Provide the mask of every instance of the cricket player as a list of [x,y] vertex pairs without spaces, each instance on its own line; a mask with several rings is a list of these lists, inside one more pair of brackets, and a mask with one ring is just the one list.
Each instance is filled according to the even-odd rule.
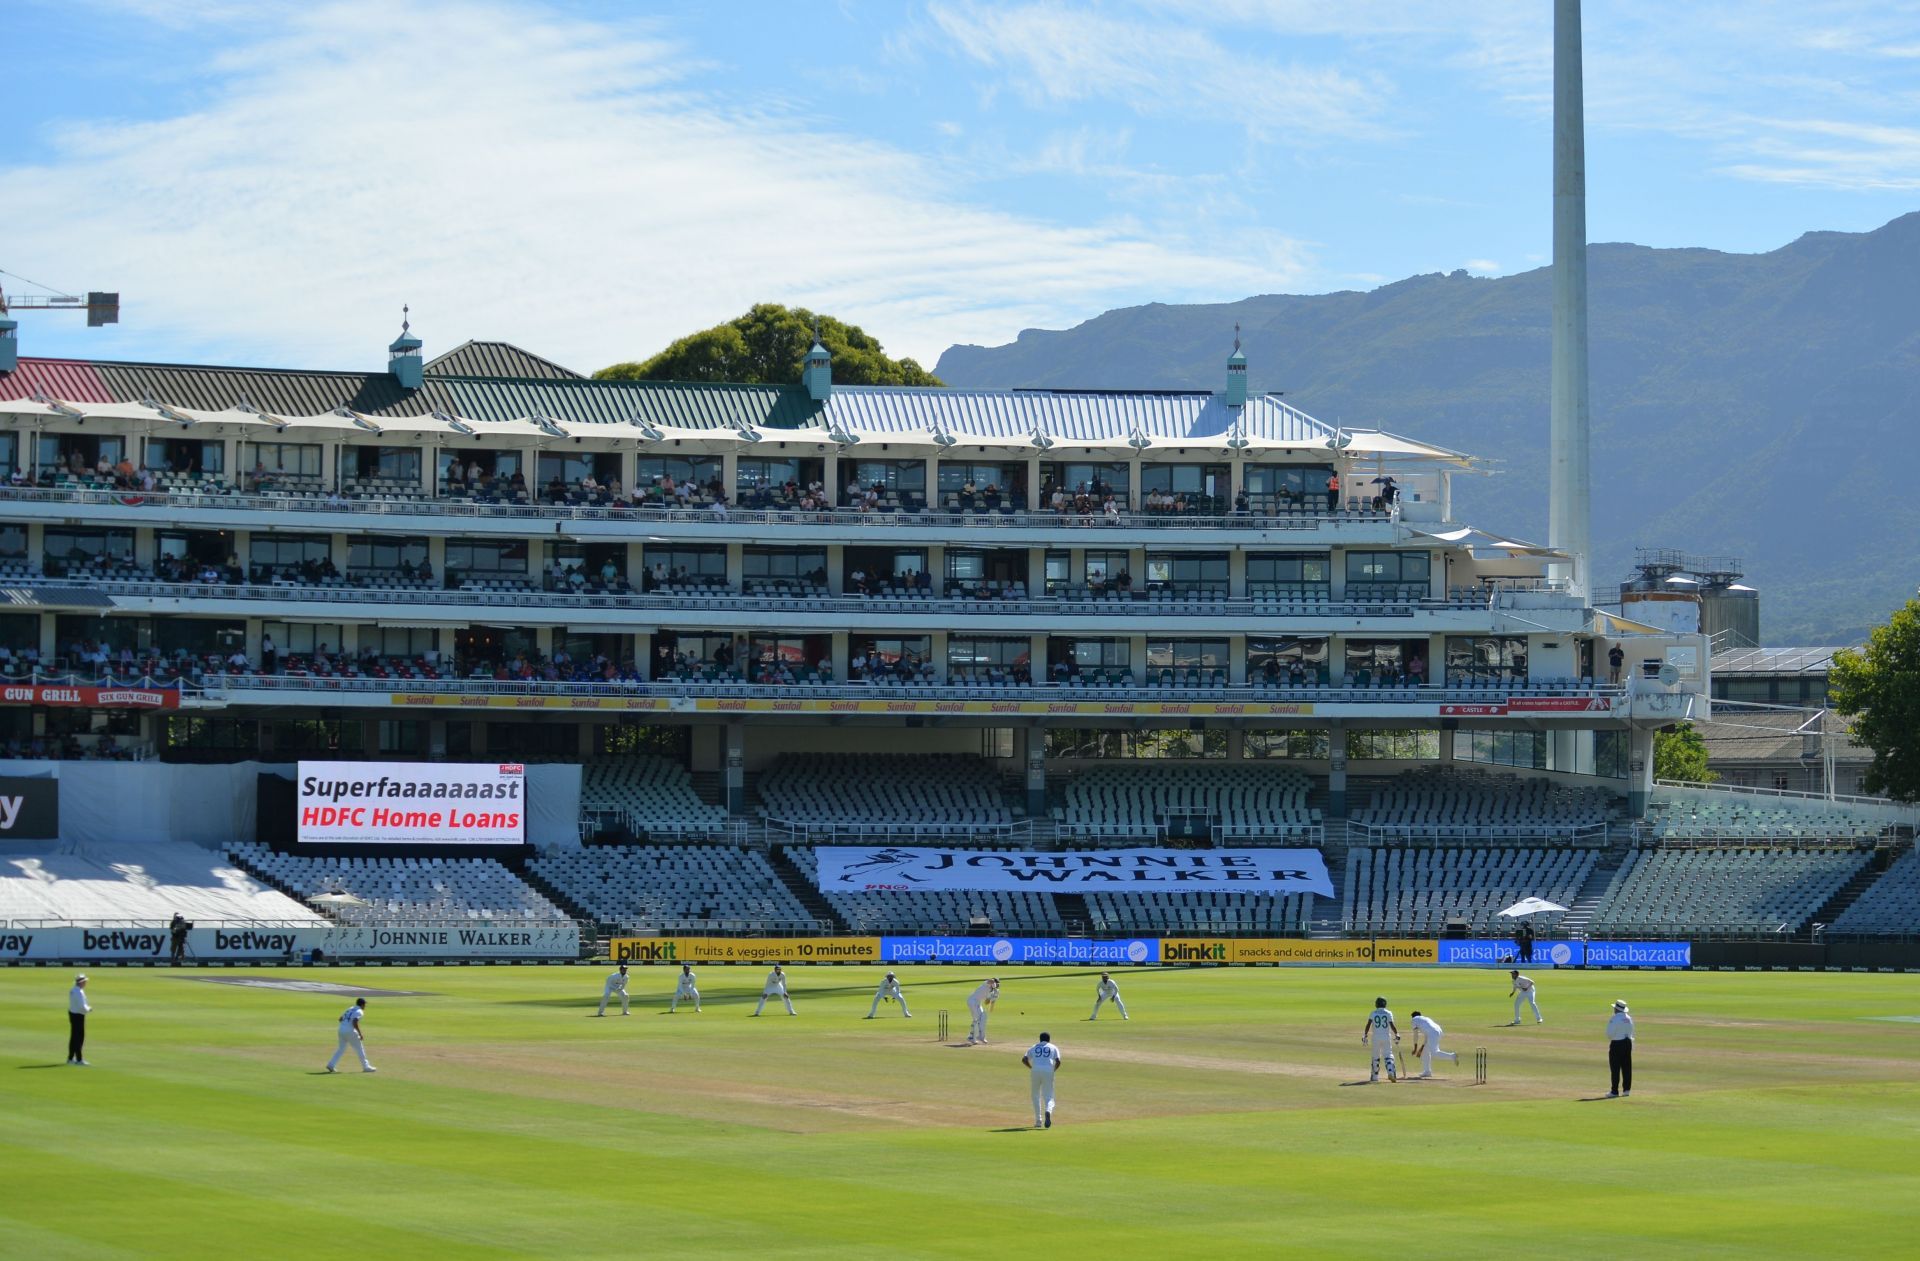
[[1458,1065],[1458,1054],[1440,1049],[1444,1030],[1434,1021],[1417,1010],[1412,1013],[1411,1023],[1416,1037],[1414,1054],[1422,1059],[1421,1079],[1433,1077],[1432,1067],[1434,1058],[1441,1058]]
[[1126,1007],[1121,999],[1117,984],[1111,977],[1110,973],[1103,972],[1096,988],[1096,1000],[1089,1020],[1097,1020],[1098,1012],[1104,1002],[1111,1001],[1116,1007],[1124,1020],[1129,1019]]
[[606,1016],[606,1008],[610,997],[617,994],[620,1002],[622,1016],[628,1015],[629,995],[628,989],[629,977],[627,963],[620,963],[616,972],[608,975],[605,979],[602,996],[596,1015],[602,1017]]
[[787,991],[787,978],[781,966],[776,964],[767,977],[759,1002],[753,1015],[759,1016],[769,998],[778,996],[784,1004],[788,1015],[797,1015]]
[[362,996],[340,1016],[338,1023],[338,1043],[335,1051],[326,1066],[326,1073],[334,1073],[338,1062],[350,1047],[357,1054],[364,1072],[371,1073],[378,1071],[369,1061],[364,1046],[364,1036],[361,1022],[368,1000]]
[[683,964],[681,973],[677,981],[677,986],[669,1007],[670,1014],[677,1010],[678,1003],[683,1000],[691,1001],[697,1014],[701,1009],[701,1002],[695,975],[690,964]]
[[1373,1008],[1363,1026],[1362,1043],[1371,1043],[1372,1057],[1370,1081],[1377,1082],[1382,1062],[1384,1060],[1389,1082],[1397,1082],[1397,1066],[1393,1046],[1401,1040],[1392,1014],[1384,997],[1377,997]]
[[1057,1047],[1051,1043],[1050,1034],[1044,1031],[1039,1034],[1039,1041],[1023,1056],[1022,1064],[1030,1068],[1031,1094],[1036,1128],[1051,1128],[1055,1103],[1054,1096],[1054,1078],[1062,1057]]
[[987,1043],[986,1031],[988,1015],[992,1006],[997,1000],[1000,983],[998,977],[984,981],[967,999],[972,1019],[967,1041],[967,1045]]
[[875,1018],[879,1004],[883,1001],[898,1002],[904,1017],[911,1018],[911,1014],[895,972],[887,971],[876,993],[867,1019]]
[[1537,1023],[1545,1023],[1537,1002],[1536,984],[1532,979],[1521,974],[1517,970],[1509,970],[1513,987],[1509,994],[1514,1000],[1514,1017],[1509,1027],[1521,1025],[1521,1014],[1523,1005],[1530,1005]]

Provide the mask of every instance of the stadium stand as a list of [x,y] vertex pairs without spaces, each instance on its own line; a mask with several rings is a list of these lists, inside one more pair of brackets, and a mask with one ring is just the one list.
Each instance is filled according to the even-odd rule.
[[234,860],[306,898],[329,893],[348,893],[367,903],[336,907],[340,922],[362,924],[412,920],[467,920],[568,921],[571,917],[501,864],[491,859],[326,857],[277,853],[260,844],[244,843],[232,847]]
[[1243,932],[1254,934],[1288,934],[1305,931],[1311,918],[1314,899],[1310,894],[1279,898],[1263,894],[1210,892],[1179,895],[1156,893],[1117,892],[1085,894],[1093,930],[1136,936],[1160,932],[1204,935]]
[[166,921],[176,912],[196,921],[260,920],[325,923],[318,913],[237,869],[220,853],[182,842],[145,842],[120,844],[89,844],[58,852],[0,855],[0,921],[63,920],[123,920]]
[[685,768],[665,758],[645,756],[589,763],[582,768],[581,807],[583,815],[602,827],[616,820],[635,834],[710,835],[723,829],[728,819],[724,809],[700,799]]
[[1379,827],[1444,833],[1523,830],[1568,831],[1606,824],[1612,809],[1606,790],[1569,788],[1540,779],[1526,779],[1461,769],[1440,768],[1406,773],[1375,786],[1370,804],[1353,811],[1353,823]]
[[781,757],[760,776],[759,787],[763,818],[814,827],[897,829],[909,825],[933,831],[1004,827],[1014,822],[993,768],[982,758],[946,755],[789,754]]
[[819,924],[777,876],[763,851],[714,844],[710,846],[599,846],[536,858],[528,865],[531,871],[602,922],[673,931],[703,931],[719,927],[816,931]]
[[1322,821],[1319,811],[1308,806],[1309,780],[1297,769],[1250,766],[1133,763],[1125,765],[1096,764],[1077,774],[1064,785],[1064,803],[1053,812],[1060,828],[1071,835],[1104,839],[1153,838],[1164,823],[1182,816],[1214,819],[1228,835],[1284,836],[1298,833]]
[[[1500,919],[1497,912],[1527,896],[1538,896],[1569,907],[1598,859],[1598,850],[1583,848],[1489,847],[1382,848],[1357,846],[1348,851],[1344,880],[1346,920],[1353,931],[1438,934],[1450,919],[1465,919],[1475,934],[1508,933],[1514,923]],[[1532,917],[1536,930],[1545,935],[1562,917],[1553,914]]]
[[1633,852],[1593,914],[1594,933],[1649,934],[1662,931],[1783,933],[1796,931],[1871,859],[1871,850],[1851,847],[1729,846],[1693,846],[1643,848]]
[[[997,932],[1062,933],[1065,928],[1052,895],[1023,891],[843,893],[822,891],[830,907],[856,932],[890,931],[951,933],[966,931],[970,926],[985,927]],[[812,848],[786,846],[785,853],[809,880],[817,880],[818,864]]]
[[1656,837],[1678,839],[1707,839],[1764,838],[1820,840],[1874,837],[1885,831],[1885,824],[1840,810],[1795,810],[1774,805],[1764,798],[1737,799],[1721,802],[1690,799],[1654,803],[1653,830]]
[[1829,932],[1864,934],[1920,934],[1920,850],[1910,848],[1889,865],[1860,896],[1829,925]]

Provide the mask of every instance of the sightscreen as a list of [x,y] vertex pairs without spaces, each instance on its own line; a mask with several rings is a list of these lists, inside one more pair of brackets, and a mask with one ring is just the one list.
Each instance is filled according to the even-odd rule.
[[301,761],[297,773],[296,836],[301,845],[379,845],[518,846],[524,844],[526,820],[525,766],[518,763],[402,763]]

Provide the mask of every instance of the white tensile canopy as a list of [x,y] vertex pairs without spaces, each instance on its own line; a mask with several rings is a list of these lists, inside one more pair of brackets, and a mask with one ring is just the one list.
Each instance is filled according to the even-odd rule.
[[1523,918],[1537,914],[1567,911],[1567,907],[1532,895],[1499,912],[1499,916],[1506,917]]

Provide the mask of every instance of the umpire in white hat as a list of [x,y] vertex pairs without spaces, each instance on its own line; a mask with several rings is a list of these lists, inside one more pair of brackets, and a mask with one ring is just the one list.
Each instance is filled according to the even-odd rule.
[[1629,1012],[1628,1004],[1623,1000],[1616,1000],[1607,1027],[1609,1043],[1608,1057],[1610,1076],[1609,1098],[1630,1096],[1633,1076],[1632,1056],[1634,1043],[1634,1022]]
[[66,1063],[70,1066],[88,1066],[83,1054],[84,1050],[86,1016],[90,1013],[91,1009],[86,992],[88,977],[83,973],[75,977],[74,983],[69,993],[69,1043]]

